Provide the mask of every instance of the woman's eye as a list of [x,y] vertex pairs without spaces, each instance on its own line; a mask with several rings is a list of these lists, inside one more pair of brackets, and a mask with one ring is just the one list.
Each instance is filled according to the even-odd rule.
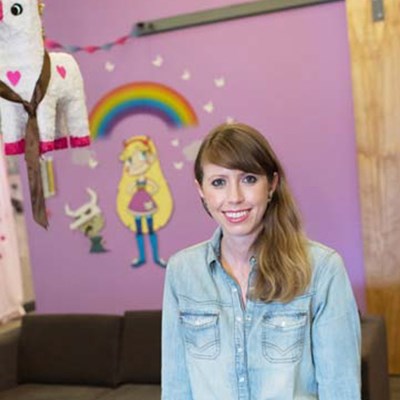
[[257,177],[253,175],[246,175],[243,179],[244,182],[247,183],[252,184],[257,182]]
[[212,180],[211,185],[215,187],[220,187],[224,185],[225,183],[224,179],[219,178],[217,179]]
[[11,9],[11,13],[15,16],[21,15],[23,11],[23,8],[21,4],[17,3],[16,3],[12,5]]

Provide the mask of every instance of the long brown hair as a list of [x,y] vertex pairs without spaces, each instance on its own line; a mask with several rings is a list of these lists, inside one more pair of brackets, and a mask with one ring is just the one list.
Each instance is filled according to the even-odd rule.
[[275,173],[279,178],[276,189],[264,215],[263,227],[252,246],[257,259],[258,265],[255,286],[251,294],[253,298],[265,301],[279,301],[286,302],[305,292],[311,280],[311,268],[307,246],[307,240],[303,232],[301,219],[292,195],[288,187],[284,170],[282,166],[270,145],[263,135],[253,128],[244,124],[236,123],[220,125],[209,133],[202,143],[195,161],[194,170],[196,180],[201,186],[203,179],[203,164],[212,163],[230,169],[236,169],[249,173],[265,175],[271,184]]

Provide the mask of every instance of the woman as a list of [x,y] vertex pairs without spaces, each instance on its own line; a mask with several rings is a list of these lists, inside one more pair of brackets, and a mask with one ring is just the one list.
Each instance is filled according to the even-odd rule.
[[251,127],[241,124],[226,124],[216,128],[204,139],[195,162],[195,175],[199,193],[207,211],[220,226],[210,240],[179,252],[168,263],[164,295],[163,319],[162,382],[162,400],[267,400],[315,399],[360,400],[360,327],[357,309],[348,277],[341,258],[334,250],[306,238],[302,230],[301,222],[281,165],[266,139]]

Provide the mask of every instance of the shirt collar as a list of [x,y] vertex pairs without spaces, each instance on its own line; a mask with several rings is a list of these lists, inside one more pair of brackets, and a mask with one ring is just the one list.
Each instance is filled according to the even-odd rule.
[[214,270],[216,262],[220,261],[221,248],[222,228],[218,227],[211,238],[208,243],[208,247],[207,262],[208,265],[212,271]]
[[[207,263],[211,270],[214,271],[216,262],[220,261],[221,255],[221,248],[222,230],[219,226],[214,233],[209,241],[208,246]],[[257,260],[255,256],[250,257],[250,262],[252,269],[257,266]]]

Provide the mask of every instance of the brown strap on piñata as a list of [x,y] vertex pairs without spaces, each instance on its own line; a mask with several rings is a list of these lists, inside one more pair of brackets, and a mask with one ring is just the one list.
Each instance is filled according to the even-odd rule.
[[0,81],[0,97],[13,102],[22,104],[28,115],[25,138],[25,159],[27,168],[32,210],[33,216],[36,222],[45,228],[48,226],[48,222],[40,168],[40,142],[39,129],[37,119],[37,108],[44,97],[46,93],[50,79],[51,71],[50,58],[47,52],[45,52],[41,74],[35,86],[31,101],[29,102],[23,99],[8,86],[4,82]]

